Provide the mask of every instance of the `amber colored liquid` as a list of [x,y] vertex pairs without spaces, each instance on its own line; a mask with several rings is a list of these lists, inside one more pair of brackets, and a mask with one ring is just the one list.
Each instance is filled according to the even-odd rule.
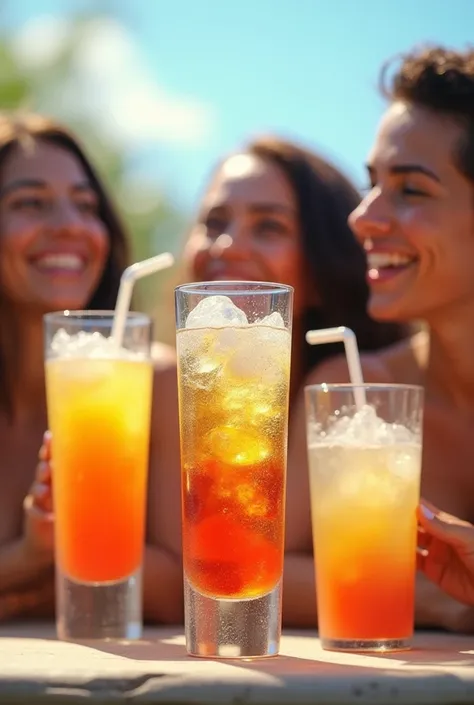
[[[273,349],[259,348],[255,335],[266,335],[261,331],[230,329],[235,338],[232,346],[220,345],[221,335],[229,335],[229,329],[178,331],[181,433],[183,522],[183,556],[186,576],[196,590],[208,596],[232,599],[245,599],[263,596],[275,588],[282,576],[284,537],[284,514],[290,336],[286,330],[276,331]],[[254,369],[249,350],[254,357],[268,354],[268,365]]]
[[414,622],[414,591],[416,552],[416,508],[418,503],[421,453],[419,445],[373,448],[335,447],[312,447],[309,452],[313,527],[320,636],[333,640],[359,640],[406,639],[412,635]]
[[52,432],[53,479],[56,543],[56,554],[61,570],[68,578],[83,582],[104,582],[121,580],[133,574],[140,567],[143,552],[152,382],[152,366],[148,361],[85,359],[57,359],[46,362],[49,425]]

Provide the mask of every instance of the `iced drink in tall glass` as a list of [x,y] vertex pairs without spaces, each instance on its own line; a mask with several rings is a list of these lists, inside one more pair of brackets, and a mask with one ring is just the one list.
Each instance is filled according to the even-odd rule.
[[421,463],[422,391],[420,387],[400,385],[364,385],[366,405],[357,407],[351,385],[324,385],[306,388],[311,503],[316,573],[319,631],[324,648],[344,650],[395,650],[409,647],[414,627],[414,589],[416,562],[417,507],[419,496]]
[[277,285],[233,282],[184,286],[177,290],[177,347],[178,353],[182,471],[183,539],[187,647],[191,654],[211,656],[262,656],[275,654],[278,650],[281,618],[280,598],[284,541],[284,512],[291,340],[291,288]]
[[46,344],[46,376],[49,426],[52,432],[53,479],[57,581],[57,625],[59,638],[68,639],[139,638],[142,626],[141,587],[140,574],[143,555],[152,387],[152,366],[149,355],[150,320],[142,314],[128,314],[123,346],[117,347],[110,337],[113,312],[66,312],[45,316]]

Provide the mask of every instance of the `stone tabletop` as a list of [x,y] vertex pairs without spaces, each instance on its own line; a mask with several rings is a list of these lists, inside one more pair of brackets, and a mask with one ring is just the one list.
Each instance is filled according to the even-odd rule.
[[459,705],[474,702],[474,638],[430,632],[417,634],[413,651],[382,655],[356,655],[323,652],[315,633],[308,632],[285,633],[282,642],[282,655],[273,659],[248,661],[212,661],[190,658],[185,655],[183,632],[171,629],[147,629],[141,641],[110,644],[62,643],[55,640],[54,629],[49,625],[25,624],[13,626],[0,625],[0,704],[32,703],[57,705],[131,703],[158,703],[180,705],[297,705],[301,704],[342,705],[399,705]]

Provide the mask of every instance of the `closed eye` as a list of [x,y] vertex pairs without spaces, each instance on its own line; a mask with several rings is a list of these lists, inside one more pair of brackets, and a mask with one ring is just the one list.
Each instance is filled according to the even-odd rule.
[[227,225],[227,221],[223,219],[216,216],[210,216],[204,220],[204,224],[209,231],[218,232],[223,232]]
[[97,215],[99,210],[98,203],[94,200],[84,200],[82,201],[77,201],[77,208],[82,212],[88,214]]
[[428,194],[424,191],[408,186],[403,186],[402,191],[403,194],[407,196],[415,196],[428,197]]
[[11,201],[11,208],[14,210],[41,210],[45,208],[48,204],[47,199],[31,196],[26,196],[22,197],[17,197]]
[[280,221],[276,219],[267,218],[262,220],[261,220],[256,224],[256,228],[257,232],[264,235],[283,234],[283,235],[288,233],[288,228],[285,224]]

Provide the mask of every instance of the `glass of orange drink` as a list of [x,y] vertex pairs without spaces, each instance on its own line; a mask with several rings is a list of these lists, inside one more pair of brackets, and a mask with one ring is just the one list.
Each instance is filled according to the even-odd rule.
[[423,392],[421,387],[404,385],[363,385],[359,390],[365,397],[363,405],[355,403],[355,388],[351,385],[321,385],[306,387],[306,404],[311,506],[316,577],[319,633],[323,648],[333,650],[376,651],[409,649],[414,627],[414,596],[416,561],[417,510],[421,469]]
[[219,657],[247,657],[270,656],[278,653],[281,621],[281,585],[283,565],[286,462],[291,339],[292,289],[284,285],[235,281],[184,285],[176,290],[177,338],[182,474],[183,550],[185,582],[185,626],[187,650],[191,655]]
[[150,358],[150,319],[141,313],[128,314],[122,346],[117,346],[111,336],[113,312],[67,311],[45,315],[46,384],[49,427],[52,433],[53,494],[55,521],[55,548],[57,581],[57,629],[59,638],[71,640],[77,639],[140,638],[142,627],[141,569],[143,556],[152,388],[152,364]]

